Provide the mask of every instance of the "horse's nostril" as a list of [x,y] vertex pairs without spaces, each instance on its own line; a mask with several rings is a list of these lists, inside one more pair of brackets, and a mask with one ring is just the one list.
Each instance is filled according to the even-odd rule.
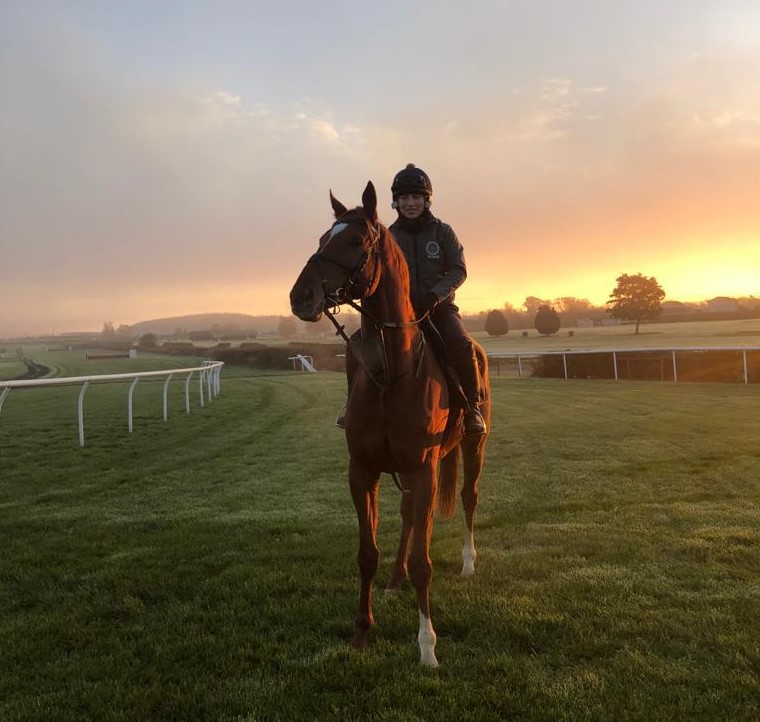
[[306,288],[293,289],[290,296],[291,305],[293,308],[300,307],[313,301],[314,295],[312,289],[305,287]]

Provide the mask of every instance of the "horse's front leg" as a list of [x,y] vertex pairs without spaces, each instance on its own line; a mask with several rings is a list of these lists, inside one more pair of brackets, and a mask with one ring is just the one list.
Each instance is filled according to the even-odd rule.
[[437,667],[438,662],[434,651],[437,639],[431,620],[430,605],[430,589],[432,574],[432,564],[429,553],[432,530],[437,478],[437,449],[430,456],[426,465],[414,478],[412,491],[413,497],[413,521],[414,533],[412,539],[412,546],[409,562],[409,572],[411,581],[417,592],[420,625],[418,636],[420,652],[420,663],[426,666]]
[[[407,565],[407,561],[409,550],[409,543],[413,528],[413,515],[414,501],[412,491],[402,492],[400,512],[402,520],[401,534],[395,562],[391,576],[386,586],[386,591],[390,591],[397,590],[406,579],[408,574]],[[408,484],[408,480],[403,480]]]
[[461,494],[465,516],[466,527],[462,552],[463,564],[462,575],[467,577],[475,574],[475,561],[477,554],[474,541],[474,518],[478,500],[478,485],[484,459],[486,436],[478,437],[465,437],[462,442],[462,452],[464,471],[464,481]]
[[369,629],[374,621],[372,610],[372,597],[373,581],[378,567],[379,551],[376,541],[378,517],[378,487],[379,475],[372,472],[351,459],[349,466],[349,481],[353,502],[356,509],[359,527],[359,548],[357,558],[361,579],[359,607],[355,621],[355,630],[351,645],[358,649],[366,648]]

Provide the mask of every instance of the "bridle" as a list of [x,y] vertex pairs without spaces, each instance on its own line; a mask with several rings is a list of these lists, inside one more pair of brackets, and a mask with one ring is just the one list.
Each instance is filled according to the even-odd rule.
[[[355,265],[351,267],[341,261],[325,254],[327,243],[311,256],[306,263],[315,263],[320,270],[325,306],[323,312],[336,328],[336,335],[340,335],[348,344],[349,339],[345,332],[345,327],[334,318],[340,311],[340,306],[348,305],[370,320],[378,331],[388,328],[407,328],[417,326],[427,319],[429,312],[425,312],[420,318],[407,322],[384,321],[376,318],[356,302],[367,298],[375,292],[380,279],[380,243],[382,235],[382,226],[378,223],[366,222],[368,240],[364,244],[364,252]],[[348,273],[345,284],[331,292],[327,289],[327,283],[321,262],[326,262],[336,266]],[[364,289],[359,282],[370,258],[373,263],[372,274]],[[319,243],[340,224],[348,224],[346,217],[341,215],[328,232],[323,235]]]
[[[322,246],[322,241],[328,234],[332,234],[339,225],[349,225],[346,219],[340,217],[320,240],[321,248],[308,259],[307,264],[313,263],[317,265],[320,272],[323,294],[327,305],[334,310],[346,303],[353,305],[355,301],[368,297],[375,291],[379,280],[380,265],[379,260],[380,251],[379,246],[381,234],[380,227],[367,222],[368,242],[363,242],[364,250],[362,255],[353,267],[349,266],[341,261],[328,255],[325,251],[330,241]],[[326,275],[323,269],[323,261],[336,266],[348,274],[345,284],[332,291],[328,291]],[[364,289],[360,282],[365,269],[371,258],[373,263],[372,276]]]

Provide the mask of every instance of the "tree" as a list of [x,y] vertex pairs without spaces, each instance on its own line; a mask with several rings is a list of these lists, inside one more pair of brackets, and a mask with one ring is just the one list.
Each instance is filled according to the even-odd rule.
[[590,301],[587,299],[582,299],[574,297],[560,297],[555,299],[551,305],[560,313],[564,314],[569,313],[585,312],[592,307]]
[[278,334],[281,338],[286,339],[293,338],[297,332],[297,319],[293,316],[280,316],[278,323]]
[[552,307],[560,313],[567,324],[568,317],[574,320],[580,317],[588,316],[593,312],[594,308],[588,299],[584,299],[573,297],[561,297],[554,300]]
[[138,342],[138,348],[141,350],[149,350],[157,348],[157,338],[156,334],[148,332],[142,335]]
[[111,340],[115,339],[116,335],[116,331],[113,322],[109,321],[105,321],[101,333],[101,337],[105,340]]
[[324,315],[316,322],[303,322],[301,325],[302,329],[306,336],[313,338],[322,335],[328,335],[334,331],[334,327],[326,315]]
[[616,279],[616,286],[610,295],[610,299],[606,302],[608,306],[607,313],[613,318],[632,321],[636,322],[635,334],[639,333],[640,323],[644,320],[653,320],[659,317],[662,310],[661,305],[665,292],[654,277],[647,277],[639,273],[634,275],[623,274]]
[[508,333],[509,327],[507,319],[503,311],[497,310],[491,310],[487,315],[485,322],[485,330],[489,336],[494,336],[499,337]]
[[550,302],[533,296],[528,296],[522,304],[528,317],[535,316],[539,309],[543,305],[549,305]]
[[560,329],[560,318],[558,313],[548,305],[544,304],[539,307],[535,317],[534,324],[537,331],[543,335],[553,335]]

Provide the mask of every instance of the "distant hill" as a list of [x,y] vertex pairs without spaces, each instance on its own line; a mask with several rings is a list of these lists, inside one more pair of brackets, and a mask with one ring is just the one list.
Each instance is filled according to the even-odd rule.
[[203,313],[197,314],[141,321],[132,325],[133,335],[138,336],[147,333],[153,333],[160,336],[175,334],[179,329],[180,333],[217,329],[222,332],[265,333],[276,331],[281,316],[255,316],[238,313]]

